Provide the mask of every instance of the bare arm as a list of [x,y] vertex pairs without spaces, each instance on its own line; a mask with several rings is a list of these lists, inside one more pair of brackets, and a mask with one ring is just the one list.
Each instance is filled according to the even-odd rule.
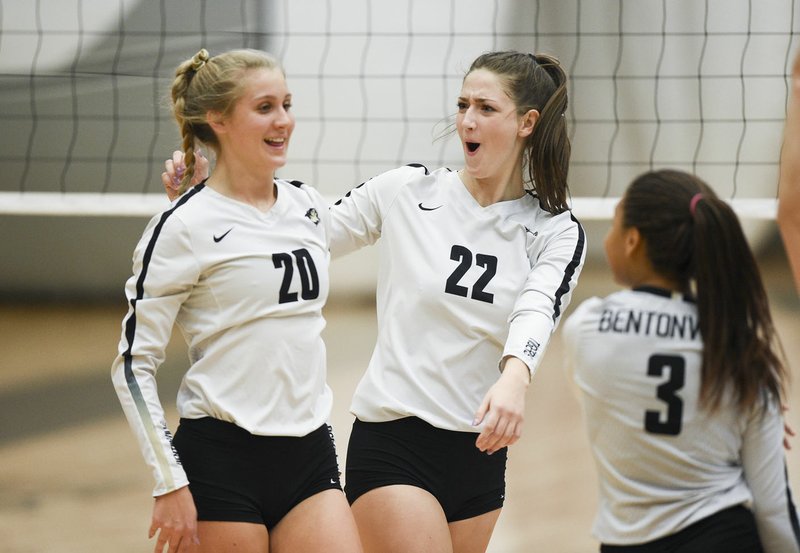
[[781,151],[778,212],[777,220],[787,254],[793,273],[796,286],[800,292],[800,50],[795,57],[792,72],[790,96],[784,132],[783,146]]

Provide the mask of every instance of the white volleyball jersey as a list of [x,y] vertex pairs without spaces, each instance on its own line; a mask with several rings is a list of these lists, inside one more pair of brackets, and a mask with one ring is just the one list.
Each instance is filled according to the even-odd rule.
[[177,397],[178,414],[186,418],[212,417],[233,423],[257,435],[304,436],[328,420],[333,398],[326,382],[325,348],[321,336],[325,323],[321,311],[329,291],[328,209],[320,193],[305,185],[276,179],[277,201],[267,213],[222,195],[200,184],[174,201],[170,209],[152,218],[133,254],[133,275],[125,287],[130,309],[124,320],[119,353],[112,366],[113,381],[125,412],[156,479],[154,495],[164,494],[188,483],[173,447],[157,392],[155,377],[175,322],[188,343],[190,365],[183,378]]
[[564,335],[576,382],[581,391],[588,434],[599,477],[599,508],[594,525],[594,534],[602,543],[622,545],[643,543],[672,534],[726,508],[744,503],[753,510],[766,553],[800,552],[797,517],[788,486],[782,445],[783,423],[778,403],[772,399],[763,418],[757,410],[742,413],[728,396],[713,415],[699,407],[702,345],[695,304],[669,292],[652,288],[619,291],[603,299],[592,298],[582,303],[564,325]]
[[444,168],[431,173],[421,165],[393,169],[362,184],[331,208],[331,252],[334,257],[380,240],[379,272],[377,286],[377,342],[367,370],[356,390],[350,410],[362,421],[381,422],[414,415],[441,429],[476,432],[481,429],[472,426],[474,415],[490,386],[499,379],[498,364],[506,356],[517,356],[534,372],[553,331],[571,297],[585,257],[584,230],[569,211],[555,216],[541,209],[538,199],[530,193],[519,199],[480,207],[456,173]]

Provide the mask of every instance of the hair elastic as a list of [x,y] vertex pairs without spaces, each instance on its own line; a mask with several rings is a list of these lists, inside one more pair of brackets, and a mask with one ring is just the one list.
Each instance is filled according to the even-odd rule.
[[689,207],[691,215],[694,217],[697,203],[702,199],[704,198],[703,194],[701,193],[697,193],[691,198]]

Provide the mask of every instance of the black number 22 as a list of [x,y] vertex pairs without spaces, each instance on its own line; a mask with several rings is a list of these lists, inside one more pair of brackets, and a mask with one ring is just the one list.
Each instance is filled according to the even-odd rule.
[[471,267],[473,255],[469,249],[460,245],[452,245],[450,259],[454,261],[459,261],[459,265],[455,269],[446,282],[445,292],[451,294],[463,297],[467,297],[488,303],[493,303],[494,295],[484,290],[496,273],[498,259],[494,256],[483,254],[475,254],[476,265],[484,268],[484,272],[475,282],[470,297],[468,288],[459,284],[459,282]]
[[667,405],[666,420],[662,420],[662,413],[654,410],[645,411],[644,429],[650,433],[676,436],[681,433],[683,408],[683,400],[676,393],[683,388],[685,381],[685,360],[682,356],[657,354],[650,357],[648,363],[648,376],[662,377],[665,369],[669,369],[669,379],[657,387],[656,392],[657,397]]

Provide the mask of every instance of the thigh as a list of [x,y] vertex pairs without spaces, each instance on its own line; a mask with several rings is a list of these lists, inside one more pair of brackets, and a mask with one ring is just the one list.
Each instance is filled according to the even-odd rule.
[[488,547],[493,531],[501,511],[500,508],[496,510],[474,517],[449,523],[449,527],[453,549],[454,553],[484,553]]
[[447,521],[441,506],[436,498],[428,492],[416,486],[402,485],[389,485],[370,490],[356,499],[352,507],[365,553],[406,553],[410,551],[424,551],[428,553],[452,553],[453,549]]
[[270,553],[315,553],[321,551],[328,553],[358,553],[362,551],[356,525],[351,510],[341,490],[328,489],[307,498],[291,509],[270,532]]
[[200,543],[196,550],[199,553],[269,553],[269,538],[265,526],[261,524],[238,522],[200,521],[198,525],[198,532]]

